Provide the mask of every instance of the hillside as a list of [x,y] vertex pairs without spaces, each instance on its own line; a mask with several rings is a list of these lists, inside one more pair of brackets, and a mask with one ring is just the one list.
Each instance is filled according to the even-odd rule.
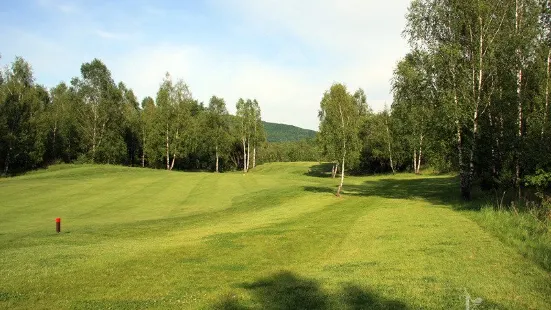
[[304,140],[310,138],[315,138],[316,134],[316,131],[305,129],[290,125],[266,122],[263,122],[264,127],[266,132],[268,142],[287,142]]
[[[404,175],[347,178],[342,199],[334,197],[336,181],[327,176],[332,166],[313,163],[273,164],[260,165],[251,173],[188,173],[114,166],[68,165],[55,166],[14,178],[0,179],[0,309],[395,309],[465,309],[465,292],[483,299],[482,309],[547,309],[551,301],[551,275],[534,262],[486,231],[465,213],[452,210],[458,179],[453,176],[426,176]],[[61,234],[54,233],[56,217],[61,217]]]

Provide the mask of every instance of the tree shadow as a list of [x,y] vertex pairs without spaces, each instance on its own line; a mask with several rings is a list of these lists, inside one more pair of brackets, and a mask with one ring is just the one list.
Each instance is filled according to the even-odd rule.
[[316,193],[331,193],[336,194],[337,190],[337,187],[321,186],[305,186],[302,188],[306,191]]
[[[459,181],[457,177],[439,177],[437,178],[429,178],[397,179],[393,178],[374,180],[369,180],[360,185],[352,184],[344,184],[342,194],[352,196],[375,196],[393,199],[421,199],[434,204],[443,204],[457,206],[464,206],[457,189]],[[317,193],[335,193],[336,190],[328,186],[306,186],[302,188],[306,191]]]
[[331,177],[332,170],[333,166],[333,163],[322,163],[320,164],[311,166],[307,172],[303,175],[314,177],[323,178]]
[[232,310],[255,309],[322,309],[407,309],[408,307],[403,302],[396,300],[390,300],[377,294],[370,290],[365,290],[358,286],[350,284],[344,286],[341,291],[335,294],[328,294],[321,289],[319,283],[312,279],[302,278],[295,274],[287,271],[283,271],[267,277],[260,279],[252,283],[246,283],[241,286],[250,293],[255,306],[246,306],[234,295],[228,295],[222,296],[221,301],[212,308],[217,309]]
[[390,300],[383,298],[374,292],[370,290],[365,290],[360,287],[356,285],[351,284],[347,284],[343,289],[342,293],[344,301],[348,305],[349,309],[359,310],[360,309],[389,309],[404,310],[409,308],[403,302],[396,300]]

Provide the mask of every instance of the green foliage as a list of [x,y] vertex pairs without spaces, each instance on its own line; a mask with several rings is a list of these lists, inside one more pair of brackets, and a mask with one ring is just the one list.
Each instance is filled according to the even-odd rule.
[[549,172],[539,169],[536,173],[535,175],[527,176],[526,177],[526,181],[527,185],[536,187],[537,188],[543,190],[548,189],[551,185],[551,172]]
[[308,140],[281,142],[268,142],[263,147],[259,157],[259,163],[282,162],[301,162],[316,161],[320,159],[316,141],[313,139],[306,139]]
[[49,102],[49,96],[44,88],[35,84],[31,66],[24,60],[18,57],[2,75],[2,84],[0,84],[0,166],[4,175],[13,171],[17,172],[38,167],[43,160],[45,132],[44,128],[45,122],[43,115],[46,106]]
[[268,142],[291,142],[304,140],[309,139],[314,139],[316,136],[316,132],[312,130],[305,129],[290,125],[274,123],[262,122],[266,133],[266,138]]
[[320,129],[318,139],[323,156],[328,160],[342,163],[348,158],[350,167],[355,165],[359,155],[359,145],[358,132],[361,120],[360,113],[363,109],[356,99],[349,93],[344,85],[340,84],[334,84],[324,95],[321,101],[319,114],[320,124]]

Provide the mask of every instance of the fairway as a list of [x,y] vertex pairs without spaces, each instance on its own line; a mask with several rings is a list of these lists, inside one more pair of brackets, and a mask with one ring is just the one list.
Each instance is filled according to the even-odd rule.
[[[186,173],[113,166],[63,165],[0,181],[0,308],[11,309],[290,309],[465,309],[465,294],[484,299],[480,309],[548,309],[551,302],[551,275],[537,264],[505,245],[462,212],[454,211],[450,205],[456,202],[458,180],[452,176],[418,176],[346,177],[343,198],[334,197],[338,180],[322,176],[324,167],[314,163],[274,164],[261,165],[249,173]],[[58,216],[62,219],[60,235],[55,233],[55,220]]]

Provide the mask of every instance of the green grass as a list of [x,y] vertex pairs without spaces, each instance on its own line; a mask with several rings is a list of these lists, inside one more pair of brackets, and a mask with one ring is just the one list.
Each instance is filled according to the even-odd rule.
[[[465,289],[473,298],[482,297],[484,309],[547,309],[551,303],[551,276],[534,257],[525,256],[515,244],[505,242],[494,230],[481,227],[481,215],[455,211],[457,179],[451,176],[422,177],[410,175],[346,178],[344,198],[334,197],[337,181],[322,177],[324,169],[311,163],[262,165],[250,174],[232,173],[223,174],[170,172],[112,166],[59,166],[0,181],[0,308],[13,309],[167,309],[450,309],[464,309]],[[62,234],[55,234],[55,217],[62,217]]]

